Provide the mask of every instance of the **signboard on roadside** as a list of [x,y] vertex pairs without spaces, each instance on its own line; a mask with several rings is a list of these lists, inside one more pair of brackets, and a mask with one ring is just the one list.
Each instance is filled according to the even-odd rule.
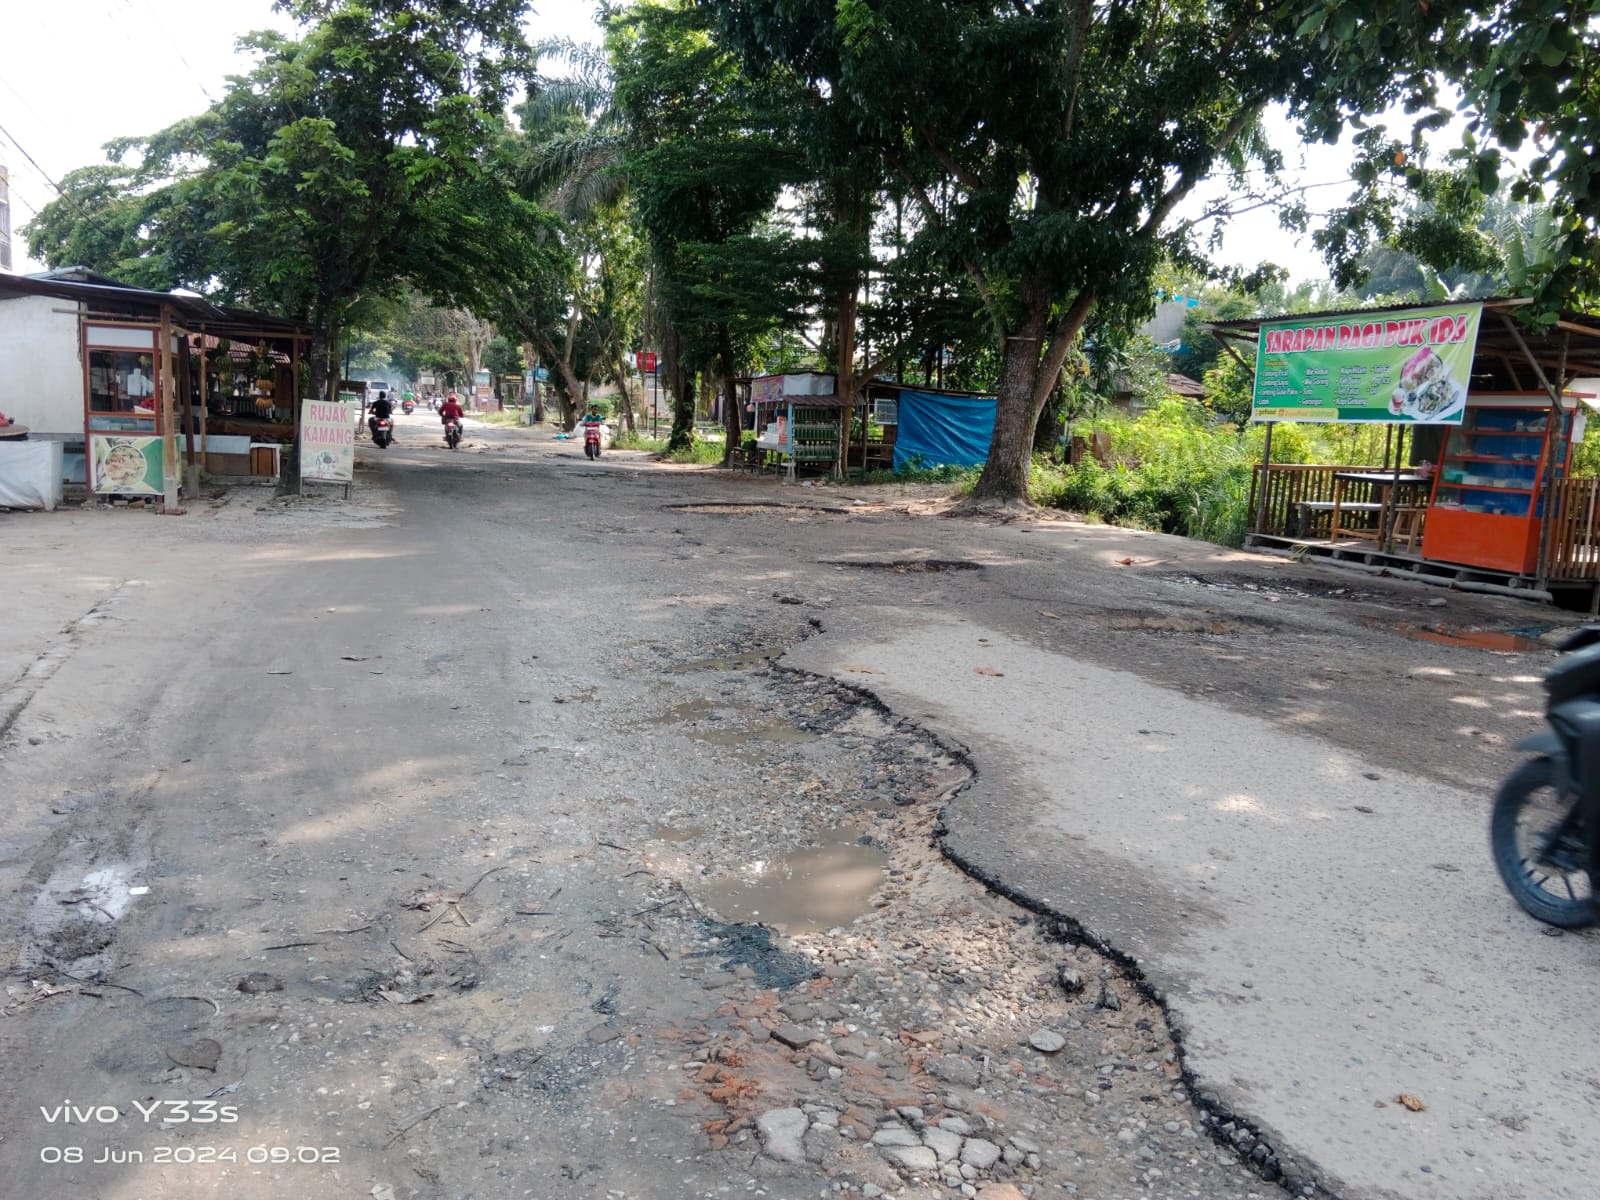
[[635,355],[637,369],[643,373],[654,373],[657,368],[657,356],[656,352],[639,351]]
[[156,436],[111,436],[92,434],[89,441],[91,491],[99,495],[163,495],[163,438]]
[[1350,422],[1362,421],[1459,425],[1463,419],[1482,307],[1474,303],[1398,311],[1270,322],[1260,327],[1252,418],[1259,421]]
[[547,383],[550,377],[550,373],[548,367],[540,366],[534,369],[534,376],[537,382],[542,383]]
[[300,430],[300,467],[302,479],[310,481],[349,483],[353,482],[356,412],[354,403],[306,400],[302,404]]

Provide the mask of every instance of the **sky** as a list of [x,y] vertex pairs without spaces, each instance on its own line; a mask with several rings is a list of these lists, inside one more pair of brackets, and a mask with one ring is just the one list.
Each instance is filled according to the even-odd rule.
[[[7,21],[7,33],[0,41],[0,162],[10,170],[14,265],[20,273],[43,269],[26,258],[21,228],[55,194],[52,184],[74,168],[104,161],[103,145],[112,138],[150,134],[203,109],[222,92],[225,77],[247,69],[247,60],[235,55],[234,40],[250,30],[291,25],[267,0],[16,0],[27,5],[27,18]],[[1216,258],[1251,268],[1265,258],[1288,268],[1295,279],[1322,278],[1326,273],[1305,239],[1298,241],[1280,229],[1270,209],[1237,222]],[[529,34],[537,38],[564,36],[580,40],[599,40],[594,24],[595,0],[535,0]],[[1307,150],[1303,178],[1307,183],[1343,178],[1348,155],[1344,148]],[[1337,187],[1315,191],[1313,207],[1344,194]],[[1301,161],[1301,151],[1280,141],[1292,167]]]

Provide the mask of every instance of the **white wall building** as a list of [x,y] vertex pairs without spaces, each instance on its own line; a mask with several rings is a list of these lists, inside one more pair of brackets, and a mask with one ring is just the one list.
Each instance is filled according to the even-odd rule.
[[84,386],[76,309],[68,302],[49,296],[0,297],[0,412],[29,428],[31,437],[82,442],[84,435]]

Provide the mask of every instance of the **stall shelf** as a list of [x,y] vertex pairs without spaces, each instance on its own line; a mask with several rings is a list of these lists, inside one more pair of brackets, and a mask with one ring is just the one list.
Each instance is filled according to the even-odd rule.
[[1567,473],[1573,443],[1583,436],[1584,413],[1574,393],[1564,393],[1560,425],[1553,421],[1549,397],[1543,393],[1492,392],[1469,395],[1464,423],[1449,433],[1437,470],[1423,538],[1423,555],[1428,559],[1523,574],[1537,571],[1546,481],[1560,481]]

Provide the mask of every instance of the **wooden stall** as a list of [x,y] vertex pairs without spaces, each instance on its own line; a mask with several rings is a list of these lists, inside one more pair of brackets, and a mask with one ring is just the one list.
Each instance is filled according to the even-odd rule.
[[[1256,418],[1268,421],[1266,459],[1270,460],[1272,422],[1296,418],[1299,405],[1333,404],[1305,420],[1353,420],[1337,392],[1332,402],[1311,397],[1316,388],[1338,389],[1346,371],[1380,403],[1392,384],[1392,409],[1364,415],[1391,423],[1382,466],[1261,463],[1252,473],[1248,543],[1413,572],[1424,578],[1549,595],[1562,589],[1589,589],[1591,603],[1600,597],[1600,483],[1570,477],[1573,455],[1600,392],[1600,317],[1570,311],[1537,328],[1516,318],[1526,300],[1497,298],[1429,309],[1389,308],[1222,322],[1211,327],[1228,352],[1246,361],[1240,350],[1247,345],[1274,369],[1265,404],[1258,380]],[[1467,360],[1448,371],[1432,359],[1445,352],[1433,322],[1456,318],[1469,306],[1482,306]],[[1300,376],[1283,368],[1284,360],[1301,348],[1330,352]],[[1340,366],[1346,337],[1351,349],[1369,352],[1353,369]]]
[[218,474],[246,475],[279,464],[279,447],[294,440],[298,416],[299,368],[311,331],[302,323],[213,304],[197,296],[131,287],[89,272],[57,272],[44,276],[0,277],[0,296],[50,297],[76,306],[60,310],[64,320],[77,320],[82,392],[81,413],[86,489],[97,496],[161,497],[168,509],[175,509],[180,490],[194,491],[203,468]]

